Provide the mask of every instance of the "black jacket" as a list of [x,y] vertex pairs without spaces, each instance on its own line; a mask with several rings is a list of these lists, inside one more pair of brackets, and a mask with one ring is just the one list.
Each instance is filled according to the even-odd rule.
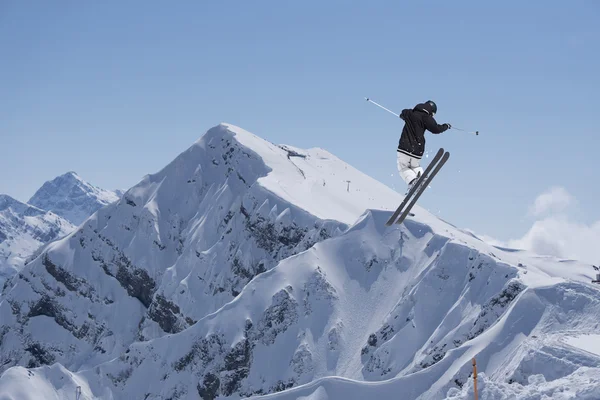
[[448,129],[447,124],[439,125],[433,117],[431,106],[426,103],[422,103],[415,106],[412,110],[408,109],[404,109],[400,114],[400,118],[404,120],[405,124],[399,142],[397,151],[402,152],[414,157],[419,158],[423,156],[425,148],[425,139],[424,135],[426,130],[436,134],[442,133]]

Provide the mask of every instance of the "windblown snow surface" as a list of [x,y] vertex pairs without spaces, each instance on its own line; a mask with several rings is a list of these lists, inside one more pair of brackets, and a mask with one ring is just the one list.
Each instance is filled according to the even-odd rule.
[[472,358],[477,360],[479,399],[600,399],[600,358],[592,344],[600,329],[600,286],[589,283],[595,272],[591,265],[494,247],[417,207],[404,224],[385,227],[385,222],[403,197],[320,148],[307,150],[271,144],[235,126],[221,123],[158,173],[147,176],[116,202],[98,211],[69,236],[53,242],[13,280],[0,303],[0,399],[75,399],[77,389],[81,399],[203,399],[255,397],[269,399],[473,399]]

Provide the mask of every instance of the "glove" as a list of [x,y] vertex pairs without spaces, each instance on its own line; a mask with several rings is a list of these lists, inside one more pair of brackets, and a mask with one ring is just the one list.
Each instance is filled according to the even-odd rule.
[[447,123],[445,123],[444,125],[448,131],[448,129],[451,129],[451,124]]

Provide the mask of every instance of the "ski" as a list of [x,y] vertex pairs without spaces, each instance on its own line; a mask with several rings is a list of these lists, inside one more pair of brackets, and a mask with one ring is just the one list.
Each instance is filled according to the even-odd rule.
[[435,166],[437,162],[441,159],[444,154],[444,149],[440,148],[430,163],[424,171],[415,185],[409,191],[400,205],[386,223],[386,226],[391,226],[410,199],[415,192],[421,185],[421,184]]
[[426,180],[422,182],[417,193],[416,193],[407,207],[403,213],[400,217],[396,222],[396,224],[401,224],[408,215],[418,199],[420,197],[436,175],[447,161],[449,159],[450,153],[446,152],[443,156],[439,162],[435,167],[431,174]]

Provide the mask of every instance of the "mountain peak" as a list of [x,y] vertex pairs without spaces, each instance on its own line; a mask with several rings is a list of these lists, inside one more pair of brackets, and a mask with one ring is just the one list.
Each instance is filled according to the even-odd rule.
[[88,186],[94,187],[83,179],[74,171],[70,171],[58,176],[49,182],[57,186],[61,186],[65,185],[67,186],[74,185],[87,187]]
[[55,178],[56,179],[66,179],[64,180],[70,179],[75,180],[79,182],[84,182],[82,178],[74,171],[68,171],[68,172]]
[[[197,141],[196,145],[202,147],[206,146],[215,151],[219,150],[223,159],[229,158],[234,152],[232,147],[226,144],[235,141],[244,149],[241,154],[247,154],[239,160],[238,165],[247,167],[251,153],[266,166],[267,172],[257,180],[258,184],[279,197],[322,219],[332,219],[348,224],[354,223],[366,209],[381,209],[394,210],[402,200],[399,194],[387,186],[375,180],[329,152],[320,148],[301,149],[290,145],[272,143],[244,129],[229,123],[221,123],[211,129]],[[245,171],[239,170],[239,174],[243,176]]]
[[29,203],[39,208],[51,211],[77,225],[81,223],[88,217],[100,208],[113,202],[117,201],[120,197],[117,193],[99,188],[85,181],[74,171],[70,171],[45,183],[32,197],[29,201]]

